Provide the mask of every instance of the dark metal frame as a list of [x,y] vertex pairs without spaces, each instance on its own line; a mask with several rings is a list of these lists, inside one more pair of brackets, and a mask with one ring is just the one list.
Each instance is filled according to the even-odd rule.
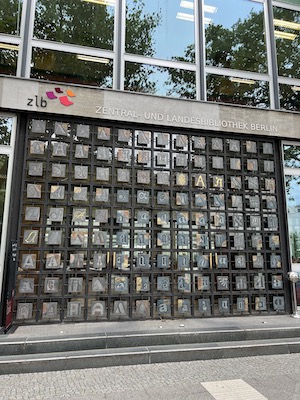
[[[282,195],[279,187],[282,181],[279,141],[271,138],[215,133],[202,131],[194,132],[176,129],[164,129],[100,121],[52,118],[45,117],[46,128],[44,132],[31,132],[32,119],[28,120],[22,193],[23,203],[20,209],[19,232],[19,263],[16,286],[15,319],[19,303],[33,303],[33,315],[29,318],[18,318],[17,322],[44,322],[84,320],[153,318],[166,317],[202,317],[270,313],[285,313],[290,311],[288,284],[285,277],[288,263],[287,258],[284,210],[280,207]],[[45,259],[48,252],[61,254],[62,269],[45,269]],[[72,230],[88,231],[88,245],[71,245],[70,240]],[[47,233],[49,229],[64,230],[62,245],[47,245]],[[46,277],[60,278],[59,293],[44,293],[44,281]],[[24,221],[25,205],[40,207],[40,221]],[[97,293],[91,291],[91,279],[98,276],[107,278],[105,293]],[[72,277],[83,277],[83,289],[80,294],[68,292],[68,279]],[[51,163],[66,163],[67,173],[65,178],[51,178]],[[63,222],[50,222],[48,216],[50,207],[64,207],[65,213]],[[40,140],[46,142],[45,155],[29,154],[30,140]],[[95,208],[109,210],[108,222],[100,227],[95,224],[94,215]],[[107,267],[101,270],[93,268],[93,254],[94,250],[106,255]],[[27,183],[42,184],[41,198],[27,199]],[[43,176],[33,176],[28,174],[28,161],[43,162]],[[89,166],[89,179],[74,179],[74,164]],[[36,269],[22,269],[22,255],[37,254]],[[53,156],[52,145],[54,141],[67,144],[69,149],[65,157]],[[19,289],[20,279],[34,278],[34,293],[21,293]],[[94,231],[102,229],[108,232],[109,241],[105,247],[95,243]],[[73,201],[74,187],[88,187],[88,201]],[[86,209],[88,216],[81,225],[73,222],[73,208]],[[84,253],[84,265],[79,268],[70,267],[70,254]],[[64,199],[50,199],[51,186],[61,185],[65,187]],[[158,268],[156,254],[170,254],[170,267],[166,269]],[[39,230],[38,243],[24,243],[24,229],[30,231]],[[128,268],[118,269],[115,263],[117,253],[128,253]],[[109,182],[96,180],[96,167],[110,168]],[[149,233],[149,246],[137,246],[135,233],[145,231]],[[81,305],[80,315],[76,317],[67,316],[67,304],[72,301]],[[75,145],[89,145],[88,159],[75,158]],[[95,199],[95,189],[110,189],[110,197],[103,204]],[[57,303],[58,311],[56,316],[43,315],[43,303]],[[110,148],[113,160],[97,160],[97,148]],[[150,289],[144,292],[136,290],[137,279],[149,276]],[[245,238],[245,249],[233,249],[233,237],[242,232]],[[208,256],[209,267],[203,270],[197,266],[196,257],[197,252]],[[207,209],[199,209],[194,200],[197,193],[207,194]],[[90,127],[89,139],[78,137],[76,133],[77,125],[85,124]],[[130,182],[117,182],[117,169],[128,169],[130,173]],[[210,290],[198,290],[198,279],[201,275],[210,277]],[[247,290],[236,290],[234,277],[241,275],[246,276]],[[170,172],[170,184],[161,185],[152,179],[163,172]],[[149,224],[137,223],[137,210],[147,210],[150,215]],[[116,220],[116,210],[129,211],[130,220],[120,225]],[[139,269],[137,262],[137,254],[149,254],[149,267]],[[166,292],[157,288],[157,277],[169,277],[170,287]],[[259,250],[252,249],[251,238],[252,234],[261,234],[263,247]],[[124,142],[118,140],[118,129],[130,130],[132,134],[132,141]],[[246,259],[246,268],[239,269],[234,266],[235,254],[244,254]],[[204,155],[207,161],[207,169],[196,168],[194,161],[195,155]],[[128,246],[117,245],[117,232],[128,231]],[[157,213],[164,210],[171,216],[165,227],[157,222]],[[216,268],[216,255],[228,255],[227,268]],[[134,155],[128,162],[118,160],[118,150],[129,150]],[[225,212],[226,227],[222,228],[214,225],[214,216]],[[165,152],[169,157],[169,166],[157,165],[157,153]],[[147,183],[137,182],[137,170],[149,172],[151,181]],[[267,219],[270,214],[278,218],[278,227],[273,231],[266,227]],[[252,255],[264,255],[264,264],[262,268],[253,268]],[[265,289],[254,289],[254,277],[259,274],[265,278]],[[99,126],[110,128],[110,138],[96,139]],[[149,204],[137,203],[137,191],[149,192]],[[239,210],[231,206],[231,195],[241,195],[243,205]],[[157,192],[169,193],[170,204],[157,204]],[[216,248],[215,237],[219,232],[227,236],[226,246]],[[248,190],[247,181],[248,177],[258,177],[259,190]],[[281,256],[281,268],[270,268],[270,254]],[[187,254],[190,260],[187,268],[178,266],[178,253]],[[249,209],[248,198],[251,194],[259,197],[259,209]],[[265,178],[275,179],[276,187],[274,194],[265,190]],[[196,213],[206,212],[208,217],[205,226],[196,225]],[[117,190],[129,191],[129,202],[123,203],[117,200]],[[261,220],[261,227],[249,229],[250,218],[255,213]],[[177,245],[178,233],[186,233],[189,239],[188,244],[182,247]],[[166,147],[156,143],[159,133],[166,133],[170,139]],[[210,312],[200,310],[197,303],[202,299],[210,299]],[[188,204],[182,206],[176,202],[176,193],[188,194]],[[247,159],[257,159],[259,172],[247,170]],[[266,209],[266,196],[276,197],[277,209]],[[242,190],[232,188],[230,177],[241,176]],[[235,229],[232,225],[232,217],[241,213],[243,227]],[[178,277],[191,277],[185,291],[178,288]],[[284,286],[278,289],[272,288],[273,275],[280,275]],[[205,137],[206,145],[204,150],[194,148],[196,137]],[[64,137],[55,133],[55,122],[63,123],[63,128],[68,127]],[[269,241],[272,234],[281,239],[277,249],[270,249]],[[159,233],[170,233],[171,244],[161,245]],[[105,311],[91,315],[92,302],[98,302],[100,308],[105,304]],[[214,195],[224,194],[224,207],[214,206]],[[206,176],[206,189],[195,185],[199,173]],[[273,296],[279,296],[284,302],[283,309],[274,309]],[[213,187],[213,178],[224,176],[224,188]],[[241,147],[240,152],[229,150],[230,140],[237,140]],[[201,233],[209,236],[208,244],[202,248],[198,248]],[[224,281],[217,285],[218,277],[228,278],[228,289],[218,290]],[[236,307],[237,298],[248,299],[244,309],[239,311]],[[188,220],[182,225],[177,222],[178,213],[188,213]],[[247,152],[246,142],[254,142],[258,148],[256,153]],[[223,165],[215,169],[212,163],[214,157],[223,157]],[[216,138],[224,144],[222,150],[212,149],[212,143]],[[263,154],[263,145],[267,142],[273,147],[273,154]],[[230,168],[230,159],[240,160],[240,170]],[[264,171],[264,161],[273,161],[274,171]],[[176,161],[177,154],[186,157],[186,166]],[[229,312],[218,304],[223,300],[229,301]],[[150,161],[143,160],[144,153],[149,151]],[[265,305],[258,306],[261,297],[265,297]],[[149,134],[149,144],[145,138]]]

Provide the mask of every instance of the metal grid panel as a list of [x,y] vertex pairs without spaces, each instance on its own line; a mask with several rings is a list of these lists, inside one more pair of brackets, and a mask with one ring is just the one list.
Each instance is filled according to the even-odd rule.
[[139,127],[77,121],[31,119],[28,124],[20,222],[19,262],[16,286],[15,319],[20,322],[33,321],[124,319],[170,317],[197,317],[286,312],[286,284],[284,276],[278,201],[278,149],[275,140],[206,133],[202,132],[198,134],[181,131],[161,131]]

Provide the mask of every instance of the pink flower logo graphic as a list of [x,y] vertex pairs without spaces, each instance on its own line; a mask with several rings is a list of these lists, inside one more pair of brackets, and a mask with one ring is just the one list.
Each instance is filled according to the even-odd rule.
[[75,93],[71,90],[70,89],[66,90],[66,96],[59,86],[54,89],[54,91],[50,91],[46,92],[46,94],[49,100],[54,100],[58,98],[61,104],[67,107],[73,105],[73,102],[68,98],[71,98],[76,97]]

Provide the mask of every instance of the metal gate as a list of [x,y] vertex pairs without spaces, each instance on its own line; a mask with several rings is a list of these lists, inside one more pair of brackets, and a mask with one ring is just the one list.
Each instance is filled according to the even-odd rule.
[[285,275],[286,257],[280,190],[281,172],[278,143],[271,138],[262,138],[173,130],[161,130],[136,126],[75,120],[31,119],[28,123],[20,220],[19,262],[16,286],[15,319],[19,321],[37,321],[123,319],[170,317],[198,317],[287,312]]

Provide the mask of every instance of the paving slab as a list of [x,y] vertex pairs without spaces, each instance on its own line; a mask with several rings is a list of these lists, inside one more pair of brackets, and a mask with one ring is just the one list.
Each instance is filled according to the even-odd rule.
[[195,319],[154,320],[134,321],[112,321],[90,322],[29,325],[14,325],[10,331],[4,336],[8,337],[19,338],[65,337],[85,335],[107,335],[133,333],[152,333],[157,332],[162,333],[164,332],[169,333],[209,331],[236,330],[248,330],[259,329],[264,330],[289,329],[300,328],[300,319],[293,318],[289,315],[275,315],[273,316],[267,315],[265,316],[252,316],[234,317]]

